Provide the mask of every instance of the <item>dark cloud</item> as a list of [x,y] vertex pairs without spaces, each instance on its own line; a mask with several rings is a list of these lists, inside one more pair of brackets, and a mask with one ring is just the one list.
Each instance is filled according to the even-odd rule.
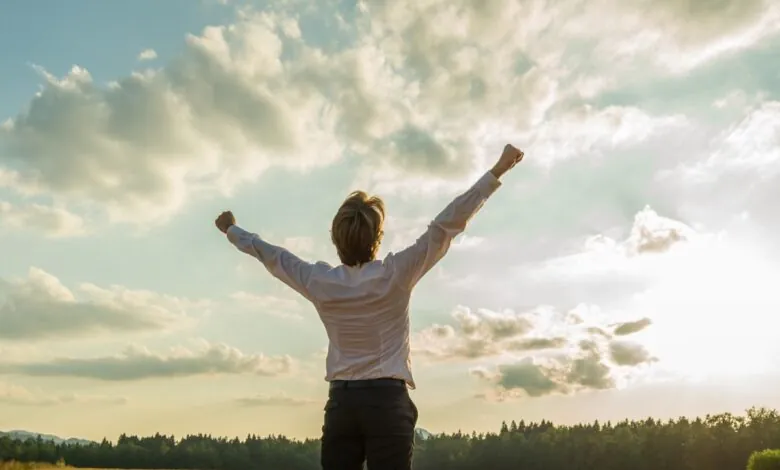
[[565,337],[538,338],[526,338],[514,340],[507,344],[507,349],[514,351],[529,351],[549,349],[556,349],[564,347],[569,342]]
[[602,390],[616,387],[611,367],[604,361],[597,343],[585,339],[581,344],[578,352],[568,354],[562,353],[542,359],[526,358],[514,363],[500,365],[494,372],[484,369],[472,369],[472,374],[484,381],[491,383],[500,395],[521,392],[530,397],[537,397],[556,393],[569,394],[584,390]]
[[636,333],[643,330],[651,325],[652,321],[648,318],[642,318],[642,319],[630,322],[622,323],[615,327],[614,334],[620,336],[624,336]]
[[644,346],[639,344],[615,341],[615,342],[610,343],[610,357],[615,364],[622,366],[635,366],[643,363],[650,362],[654,360]]
[[587,332],[592,334],[594,335],[598,335],[607,338],[611,338],[611,334],[604,330],[604,329],[597,327],[588,327]]
[[613,388],[616,384],[610,374],[610,368],[602,360],[599,354],[595,353],[591,353],[584,357],[577,358],[571,361],[570,370],[566,377],[567,384],[572,384],[579,385],[584,388],[597,390]]
[[540,366],[535,364],[530,360],[524,360],[517,364],[503,365],[498,368],[500,376],[497,384],[501,387],[508,390],[522,390],[532,397],[537,397],[549,394],[558,391],[565,390],[564,386],[556,382],[549,378],[545,370]]

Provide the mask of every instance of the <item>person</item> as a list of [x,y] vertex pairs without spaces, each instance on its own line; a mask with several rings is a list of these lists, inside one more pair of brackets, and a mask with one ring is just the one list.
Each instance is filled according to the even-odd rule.
[[410,246],[381,260],[376,257],[383,235],[385,212],[383,200],[360,191],[351,193],[339,208],[332,222],[331,238],[341,262],[337,267],[324,262],[308,263],[289,251],[239,227],[231,211],[222,212],[215,221],[217,227],[238,250],[258,259],[272,275],[312,303],[323,323],[329,340],[325,380],[329,382],[329,394],[324,409],[320,458],[323,470],[360,470],[366,462],[369,470],[411,470],[418,411],[407,390],[416,388],[411,369],[409,307],[411,294],[416,284],[447,252],[454,238],[465,230],[468,222],[501,185],[500,178],[523,159],[524,153],[511,145],[506,145],[496,164],[469,189],[454,199],[429,225],[423,234]]

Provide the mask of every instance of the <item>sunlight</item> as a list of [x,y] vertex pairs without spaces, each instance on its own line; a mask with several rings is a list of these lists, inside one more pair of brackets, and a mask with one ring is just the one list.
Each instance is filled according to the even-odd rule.
[[776,281],[780,276],[780,270],[755,251],[739,241],[720,236],[708,236],[700,239],[697,243],[680,247],[672,252],[660,268],[657,284],[634,298],[635,309],[654,320],[653,327],[642,333],[643,341],[662,362],[663,366],[690,376],[729,376],[765,372],[778,368],[774,358],[779,348],[774,338],[780,323],[780,302],[776,294]]

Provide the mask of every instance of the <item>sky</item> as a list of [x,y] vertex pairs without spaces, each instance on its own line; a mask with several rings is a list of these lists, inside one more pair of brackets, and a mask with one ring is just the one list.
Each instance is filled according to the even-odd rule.
[[775,340],[780,322],[780,215],[773,203],[780,195],[780,71],[780,3],[767,0],[644,0],[630,4],[616,0],[372,0],[352,1],[118,0],[111,2],[16,0],[0,5],[0,43],[6,44],[0,64],[0,430],[23,429],[66,436],[115,440],[120,433],[233,436],[283,434],[296,438],[319,437],[327,388],[323,373],[327,337],[314,309],[251,258],[236,251],[212,223],[220,211],[231,209],[241,226],[309,260],[338,262],[327,231],[337,206],[352,189],[363,189],[385,198],[388,214],[381,256],[411,243],[443,207],[489,168],[507,142],[526,153],[441,262],[418,285],[412,301],[413,363],[420,426],[434,432],[497,431],[503,420],[575,422],[740,412],[752,406],[780,407],[780,342]]

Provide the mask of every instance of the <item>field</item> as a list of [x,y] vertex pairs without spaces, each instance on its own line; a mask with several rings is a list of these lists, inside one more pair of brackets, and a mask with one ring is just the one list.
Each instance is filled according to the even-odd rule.
[[74,467],[64,466],[59,466],[47,464],[35,464],[15,462],[0,462],[0,470],[66,470],[71,469]]
[[[15,462],[0,462],[0,470],[76,470],[75,467],[60,465],[23,463]],[[110,469],[104,469],[77,469],[80,470],[112,470]]]

